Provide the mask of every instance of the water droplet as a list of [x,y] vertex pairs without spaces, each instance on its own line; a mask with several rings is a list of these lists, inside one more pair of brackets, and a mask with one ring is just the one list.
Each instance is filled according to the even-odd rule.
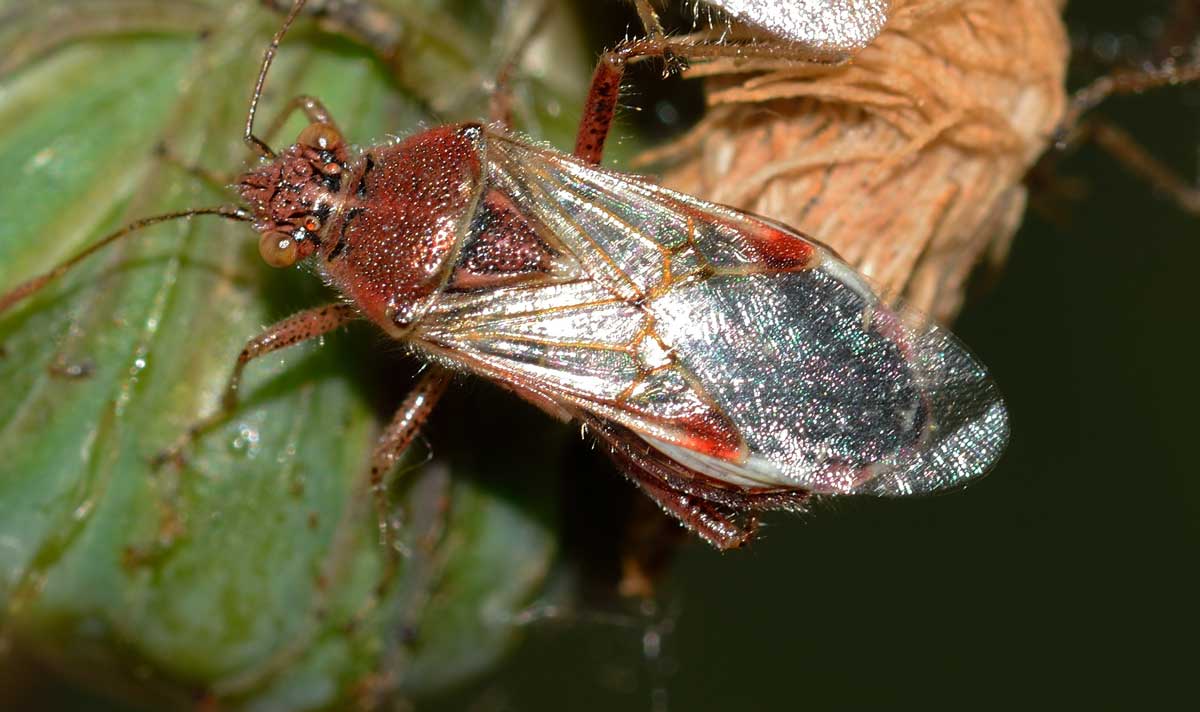
[[259,450],[260,438],[260,433],[258,429],[246,424],[239,425],[237,434],[231,443],[231,447],[236,451],[244,452],[248,457],[252,458],[256,456]]

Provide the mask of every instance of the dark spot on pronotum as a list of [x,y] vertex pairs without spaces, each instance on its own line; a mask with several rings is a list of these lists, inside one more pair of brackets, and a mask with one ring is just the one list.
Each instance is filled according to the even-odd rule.
[[356,187],[356,195],[361,198],[366,198],[366,178],[374,169],[376,164],[369,153],[365,158],[365,164],[364,169],[357,186]]
[[341,255],[346,245],[344,233],[339,238],[337,242],[327,258],[327,262],[331,262]]
[[340,191],[341,183],[341,173],[328,174],[323,174],[322,183],[325,188],[331,192],[336,193]]
[[364,212],[364,209],[360,207],[355,207],[348,210],[341,224],[338,240],[333,249],[328,256],[327,261],[331,261],[348,252],[349,246],[345,237],[345,233],[352,221]]

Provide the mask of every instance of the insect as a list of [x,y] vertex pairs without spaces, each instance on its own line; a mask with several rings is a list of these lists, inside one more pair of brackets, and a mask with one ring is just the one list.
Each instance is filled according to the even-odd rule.
[[201,420],[159,459],[177,458],[189,441],[235,410],[243,369],[253,359],[366,318],[431,364],[383,432],[371,460],[371,478],[377,485],[414,438],[455,373],[473,373],[498,383],[557,418],[577,420],[598,437],[625,475],[682,523],[717,548],[736,548],[754,535],[757,511],[800,508],[813,494],[911,495],[957,486],[988,471],[1005,447],[1009,425],[1001,396],[984,368],[953,335],[908,312],[887,307],[864,280],[827,248],[779,223],[656,186],[643,178],[598,168],[625,65],[642,57],[661,56],[672,46],[654,39],[628,41],[603,56],[593,77],[573,155],[517,137],[503,123],[460,123],[422,131],[402,140],[353,151],[328,110],[315,97],[299,96],[288,105],[310,120],[293,144],[278,153],[254,133],[257,107],[275,52],[305,3],[297,0],[265,53],[246,116],[244,140],[261,158],[236,184],[243,205],[205,208],[145,218],[101,239],[74,257],[0,295],[0,313],[41,288],[105,245],[162,221],[212,214],[253,224],[263,260],[277,268],[307,263],[344,296],[344,301],[295,313],[248,341],[235,363],[219,412]]

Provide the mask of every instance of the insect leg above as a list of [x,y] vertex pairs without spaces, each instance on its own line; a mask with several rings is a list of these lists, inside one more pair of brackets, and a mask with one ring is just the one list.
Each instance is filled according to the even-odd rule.
[[512,107],[512,77],[518,70],[527,50],[537,37],[550,12],[548,0],[541,0],[532,21],[515,46],[507,50],[502,56],[493,80],[493,90],[489,100],[489,117],[492,122],[502,124],[507,130],[513,127]]
[[665,34],[662,24],[650,0],[633,0],[634,5],[644,29],[651,38],[663,38]]
[[800,64],[810,63],[825,64],[844,61],[846,54],[828,55],[816,52],[809,48],[775,43],[725,44],[716,40],[705,40],[692,37],[668,37],[653,33],[650,37],[624,41],[601,56],[594,71],[577,135],[574,155],[594,165],[600,162],[619,98],[621,82],[628,64],[644,58],[659,57],[671,63],[699,59],[714,59],[724,57],[763,57]]
[[247,342],[241,351],[223,392],[219,410],[191,425],[172,446],[155,457],[155,464],[160,465],[169,460],[179,460],[184,448],[200,435],[224,421],[237,408],[237,398],[244,370],[247,364],[254,359],[277,350],[321,336],[351,321],[360,318],[358,311],[351,305],[337,303],[321,306],[302,311],[274,324]]

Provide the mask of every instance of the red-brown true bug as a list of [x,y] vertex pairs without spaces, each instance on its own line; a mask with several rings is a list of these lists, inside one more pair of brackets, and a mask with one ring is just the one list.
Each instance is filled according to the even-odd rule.
[[431,364],[385,429],[371,459],[372,480],[378,484],[421,427],[455,370],[483,375],[562,419],[578,419],[600,438],[624,473],[667,511],[717,548],[738,547],[755,531],[754,510],[798,508],[812,494],[908,495],[954,486],[987,472],[1008,440],[1007,416],[999,394],[980,363],[949,333],[884,305],[862,278],[828,249],[780,224],[662,188],[640,178],[598,168],[626,63],[647,56],[719,53],[721,47],[678,45],[661,38],[626,42],[603,56],[592,81],[573,156],[515,137],[503,123],[464,123],[435,128],[353,152],[327,110],[314,97],[297,97],[289,106],[304,112],[310,123],[292,145],[278,154],[253,133],[256,109],[275,51],[305,3],[297,0],[265,53],[247,113],[244,139],[262,158],[236,185],[245,207],[207,208],[147,218],[108,236],[67,262],[0,295],[0,312],[36,291],[100,247],[157,222],[206,213],[254,223],[263,259],[275,268],[309,262],[346,300],[285,318],[245,344],[228,383],[221,411],[197,423],[162,459],[178,456],[190,439],[233,411],[244,365],[259,356],[326,333],[349,321],[366,317]]

